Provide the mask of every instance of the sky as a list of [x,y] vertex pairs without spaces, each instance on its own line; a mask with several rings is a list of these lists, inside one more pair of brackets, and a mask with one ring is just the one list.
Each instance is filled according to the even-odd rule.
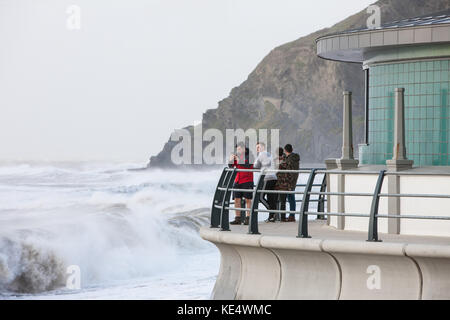
[[288,0],[0,0],[0,161],[129,161],[146,163],[150,157],[160,151],[174,129],[198,123],[207,109],[216,108],[219,101],[227,97],[232,88],[240,85],[257,65],[273,48],[334,24],[370,5],[375,0],[322,0],[318,1]]

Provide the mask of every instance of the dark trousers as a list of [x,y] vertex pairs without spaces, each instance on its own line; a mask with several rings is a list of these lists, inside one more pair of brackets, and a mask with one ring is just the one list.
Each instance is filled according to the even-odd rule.
[[[263,201],[267,202],[268,208],[268,210],[276,210],[277,208],[277,199],[278,195],[274,193],[262,193],[260,197],[264,200]],[[267,181],[266,181],[264,186],[264,190],[274,190],[277,181],[275,180],[269,180]],[[273,217],[274,213],[269,213],[269,218]]]
[[[290,211],[296,211],[296,203],[295,194],[289,194],[287,197],[289,203]],[[290,214],[290,217],[295,217],[295,215],[294,214]]]
[[[287,194],[279,194],[278,197],[278,210],[286,210],[286,202]],[[285,219],[286,218],[286,214],[283,213],[279,215],[281,219]],[[284,189],[283,191],[285,191]]]

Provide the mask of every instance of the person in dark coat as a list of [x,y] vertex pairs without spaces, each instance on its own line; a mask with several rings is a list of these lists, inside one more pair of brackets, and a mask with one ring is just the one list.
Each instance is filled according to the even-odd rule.
[[[283,148],[279,148],[279,155],[278,162],[279,160],[278,169],[281,170],[277,172],[277,182],[275,186],[275,190],[285,191],[289,191],[290,186],[290,182],[289,173],[282,172],[282,170],[286,170],[288,167],[288,163],[287,163]],[[278,210],[286,210],[286,200],[287,194],[278,194]],[[286,221],[285,214],[281,214],[281,221]],[[272,216],[272,222],[270,218],[269,219],[270,223],[275,221],[274,216]]]
[[[299,170],[300,166],[300,158],[299,154],[293,152],[293,148],[291,144],[287,144],[284,148],[284,152],[287,158],[285,159],[287,170]],[[299,174],[300,173],[288,173],[289,189],[287,189],[291,191],[295,191]],[[295,194],[289,194],[287,197],[289,203],[290,211],[296,211],[296,203]],[[287,220],[289,222],[295,222],[295,214],[290,214]]]

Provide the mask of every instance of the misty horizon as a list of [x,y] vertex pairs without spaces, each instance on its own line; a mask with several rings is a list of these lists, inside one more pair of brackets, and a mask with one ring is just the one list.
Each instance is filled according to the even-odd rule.
[[[188,126],[199,120],[207,109],[216,108],[219,101],[227,97],[232,88],[238,86],[273,48],[334,24],[340,20],[365,8],[371,1],[349,0],[338,4],[333,1],[314,3],[285,0],[281,2],[259,1],[240,2],[232,0],[221,2],[198,0],[188,2],[176,1],[105,1],[90,2],[85,0],[63,1],[0,0],[0,36],[2,40],[0,54],[0,145],[0,161],[129,161],[146,163],[150,157],[160,151],[174,129]],[[66,26],[72,15],[67,10],[72,4],[80,8],[80,29],[72,30]]]

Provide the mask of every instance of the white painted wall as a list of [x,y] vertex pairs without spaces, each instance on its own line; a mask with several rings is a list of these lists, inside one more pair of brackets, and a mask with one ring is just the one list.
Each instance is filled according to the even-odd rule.
[[[400,193],[443,194],[450,194],[450,176],[400,176]],[[401,198],[400,203],[401,214],[429,216],[450,216],[450,199],[422,198]],[[450,236],[450,221],[440,220],[424,220],[402,219],[400,223],[400,230],[401,234],[423,235],[442,236]]]
[[[378,175],[347,175],[345,183],[345,192],[358,193],[369,193],[373,194],[378,177]],[[345,203],[346,213],[357,213],[370,214],[370,212],[372,201],[372,197],[346,196]],[[368,230],[369,220],[368,218],[353,217],[345,217],[345,230],[357,230],[366,231]],[[387,213],[388,203],[387,198],[381,198],[379,205],[379,213]],[[386,219],[379,219],[378,230],[380,232],[387,232],[387,226],[388,224]],[[382,192],[387,192],[387,183],[382,186]]]
[[[431,175],[427,176],[400,176],[400,193],[423,194],[450,194],[450,176],[444,176]],[[450,199],[406,198],[400,198],[400,214],[411,215],[438,216],[450,216]],[[450,236],[450,221],[433,220],[400,219],[400,234],[439,236]],[[345,192],[369,193],[373,194],[378,175],[356,174],[350,174],[345,176]],[[345,213],[370,213],[372,198],[366,197],[346,196],[345,203]],[[345,230],[362,231],[367,232],[369,223],[368,218],[350,217],[345,217]],[[379,205],[379,214],[388,214],[388,197],[381,197]],[[378,223],[378,232],[387,233],[388,227],[388,218],[379,218]],[[333,174],[330,177],[330,192],[337,192],[337,175]],[[330,200],[331,212],[338,212],[337,209],[338,196],[331,196]],[[385,177],[381,193],[388,193],[388,188],[387,177]],[[337,227],[337,217],[333,217],[330,222],[330,226]]]

